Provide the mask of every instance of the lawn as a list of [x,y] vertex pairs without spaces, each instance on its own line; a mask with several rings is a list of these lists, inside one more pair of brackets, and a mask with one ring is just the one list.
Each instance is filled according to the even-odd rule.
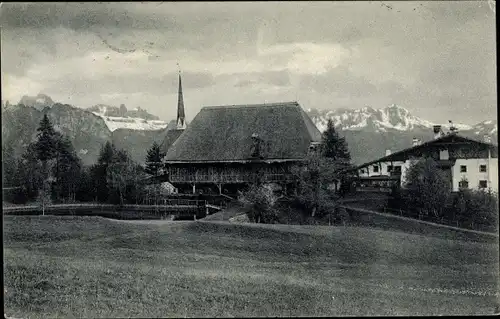
[[137,223],[111,220],[97,217],[5,216],[4,221],[4,280],[6,289],[5,312],[8,316],[37,318],[58,317],[189,317],[401,315],[492,314],[498,302],[498,244],[432,237],[369,228],[277,225],[240,225],[202,221]]

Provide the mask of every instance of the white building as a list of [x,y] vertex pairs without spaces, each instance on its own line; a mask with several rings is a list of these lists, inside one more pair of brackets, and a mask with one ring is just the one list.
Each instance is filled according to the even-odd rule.
[[434,131],[436,136],[433,140],[423,143],[415,139],[412,147],[393,153],[386,151],[386,156],[374,161],[363,164],[357,167],[360,186],[386,188],[394,183],[405,185],[407,172],[412,163],[424,157],[430,157],[434,159],[442,170],[447,174],[452,184],[453,191],[457,191],[461,188],[480,189],[490,188],[498,193],[498,146],[460,136],[453,131],[446,135],[442,132],[440,126],[435,126]]

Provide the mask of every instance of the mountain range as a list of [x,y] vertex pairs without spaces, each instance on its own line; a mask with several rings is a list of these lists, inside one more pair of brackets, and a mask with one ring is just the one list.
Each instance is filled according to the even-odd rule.
[[[135,161],[143,163],[147,150],[155,140],[161,144],[167,131],[175,127],[175,121],[166,122],[140,108],[129,110],[123,105],[119,107],[101,104],[85,109],[66,104],[56,103],[47,95],[41,94],[34,97],[24,96],[17,105],[2,104],[2,144],[10,143],[14,148],[18,156],[24,151],[29,143],[34,140],[39,122],[45,112],[48,115],[57,130],[69,136],[78,154],[86,165],[95,163],[102,145],[107,141],[113,141],[117,147],[126,149]],[[305,110],[321,132],[325,129],[328,119],[332,119],[340,135],[345,136],[354,163],[359,164],[384,156],[386,150],[397,151],[411,146],[414,137],[426,141],[433,138],[433,123],[415,116],[402,106],[392,105],[381,109],[366,107],[359,109],[346,109],[324,110],[311,109]],[[497,120],[490,119],[473,125],[453,123],[459,129],[459,134],[480,140],[486,135],[490,136],[493,143],[497,143]],[[450,124],[442,124],[445,131]]]
[[[357,109],[344,109],[326,110],[308,109],[307,112],[320,131],[325,130],[327,121],[331,118],[340,135],[345,136],[354,163],[360,164],[384,156],[386,150],[396,151],[411,147],[413,138],[417,138],[424,142],[433,139],[433,125],[441,125],[444,132],[449,129],[451,123],[434,123],[413,115],[403,107],[394,104],[387,107],[379,109],[368,107]],[[488,135],[493,143],[498,144],[498,135],[497,120],[492,119],[483,121],[474,125],[470,125],[459,123],[452,123],[457,128],[459,134],[477,140],[484,140],[484,135]]]

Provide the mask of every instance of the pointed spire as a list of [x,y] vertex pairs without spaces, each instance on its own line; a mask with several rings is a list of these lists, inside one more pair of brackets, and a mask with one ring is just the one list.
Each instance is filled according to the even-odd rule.
[[[181,75],[180,66],[179,68],[179,79],[178,96],[178,100],[177,121],[177,128],[180,129],[184,129],[185,127],[185,116],[184,105],[182,89]],[[179,66],[178,62],[177,65]]]

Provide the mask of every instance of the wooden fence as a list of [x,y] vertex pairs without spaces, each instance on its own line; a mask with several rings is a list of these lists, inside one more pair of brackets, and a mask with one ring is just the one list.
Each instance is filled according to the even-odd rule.
[[205,216],[207,209],[207,201],[201,200],[171,199],[166,201],[164,205],[121,205],[84,203],[78,204],[64,204],[48,205],[44,207],[40,205],[16,206],[8,206],[2,208],[4,215],[40,215],[44,214],[55,215],[99,216],[122,219],[162,219],[172,215],[174,218],[181,217],[200,218]]

